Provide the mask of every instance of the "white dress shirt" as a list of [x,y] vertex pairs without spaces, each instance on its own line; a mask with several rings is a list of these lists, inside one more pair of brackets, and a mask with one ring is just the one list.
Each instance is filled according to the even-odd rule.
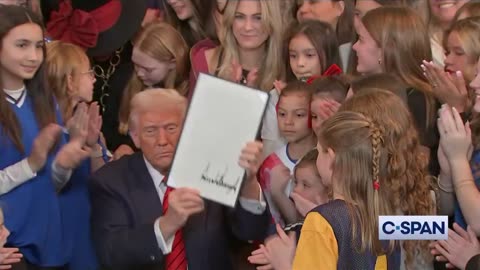
[[[259,200],[248,199],[240,197],[239,202],[242,208],[249,212],[253,214],[260,215],[266,210],[266,204],[260,190]],[[161,173],[152,166],[144,157],[147,169],[149,173],[152,178],[158,194],[160,200],[163,204],[163,200],[167,187],[167,185],[162,181],[164,177]],[[167,239],[164,239],[163,235],[160,229],[159,223],[159,219],[158,217],[154,224],[154,230],[159,248],[161,249],[164,255],[165,255],[171,252],[174,239],[174,235]]]

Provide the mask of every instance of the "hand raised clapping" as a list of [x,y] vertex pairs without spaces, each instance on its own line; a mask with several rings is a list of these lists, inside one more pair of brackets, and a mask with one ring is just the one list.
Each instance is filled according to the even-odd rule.
[[444,71],[443,68],[431,62],[428,62],[424,60],[421,66],[424,71],[424,74],[427,78],[432,86],[432,89],[437,98],[441,101],[455,107],[462,112],[465,111],[466,107],[468,103],[468,95],[467,86],[464,78],[462,73],[458,71],[453,75],[449,73]]
[[447,105],[443,105],[440,111],[440,116],[438,120],[438,127],[440,134],[440,146],[450,163],[459,159],[465,160],[463,159],[469,160],[473,148],[472,143],[471,132],[469,122],[464,124],[460,115],[455,107],[451,108]]

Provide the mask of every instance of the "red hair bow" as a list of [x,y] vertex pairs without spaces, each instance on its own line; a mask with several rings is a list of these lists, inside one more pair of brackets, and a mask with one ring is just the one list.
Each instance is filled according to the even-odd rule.
[[73,8],[69,0],[65,0],[60,3],[58,11],[53,11],[47,24],[47,30],[50,36],[54,39],[72,43],[86,49],[95,47],[100,33],[112,27],[116,22],[121,14],[122,6],[120,0],[113,0],[98,8],[89,12],[82,10]]
[[327,76],[331,76],[338,75],[343,73],[342,69],[337,65],[335,64],[333,64],[327,68],[320,76],[311,76],[311,77],[307,79],[306,83],[309,84],[313,83],[314,80],[320,77]]

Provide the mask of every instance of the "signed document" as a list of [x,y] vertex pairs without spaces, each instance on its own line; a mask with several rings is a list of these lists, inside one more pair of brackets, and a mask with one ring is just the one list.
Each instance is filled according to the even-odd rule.
[[235,83],[204,74],[200,74],[191,103],[190,103],[186,118],[169,175],[167,184],[173,188],[188,187],[198,189],[204,198],[229,206],[234,208],[246,171],[237,164],[243,147],[250,141],[254,140],[259,130],[263,116],[269,97],[268,93],[257,90]]

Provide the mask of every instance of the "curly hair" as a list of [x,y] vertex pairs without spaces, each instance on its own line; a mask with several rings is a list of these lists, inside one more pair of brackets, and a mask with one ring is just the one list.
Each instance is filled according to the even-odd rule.
[[[411,114],[405,104],[398,96],[389,91],[376,89],[362,89],[361,93],[355,95],[341,106],[339,111],[351,111],[361,113],[370,118],[384,128],[383,143],[388,155],[383,183],[379,190],[388,196],[394,210],[404,215],[430,215],[434,213],[434,203],[430,192],[432,182],[428,173],[428,154],[420,143],[417,131],[413,123]],[[411,267],[412,261],[416,254],[421,254],[426,262],[429,258],[427,241],[403,241],[403,247],[406,252],[406,265]]]

